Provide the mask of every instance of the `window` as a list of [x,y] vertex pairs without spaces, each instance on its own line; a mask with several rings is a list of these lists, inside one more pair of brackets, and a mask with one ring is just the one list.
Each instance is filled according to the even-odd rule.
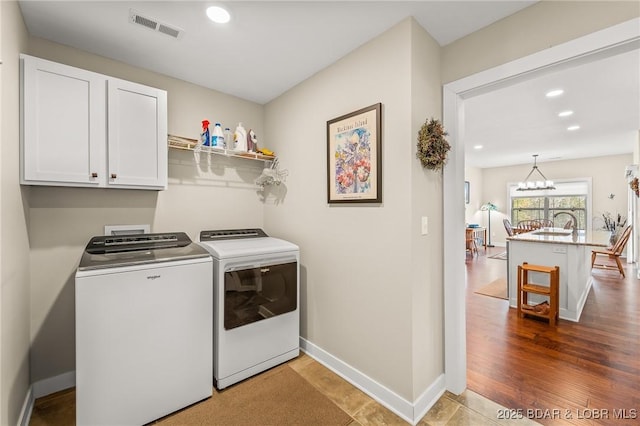
[[588,209],[589,181],[576,181],[572,182],[555,183],[557,190],[525,191],[516,191],[517,186],[510,185],[511,209],[511,222],[515,225],[522,220],[539,219],[548,219],[553,221],[555,227],[563,227],[572,217],[566,214],[555,215],[565,211],[576,216],[578,229],[584,230],[588,221]]

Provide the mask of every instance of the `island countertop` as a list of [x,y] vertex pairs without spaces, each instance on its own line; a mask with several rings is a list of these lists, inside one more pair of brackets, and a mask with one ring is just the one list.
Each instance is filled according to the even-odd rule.
[[570,230],[561,228],[541,228],[531,232],[517,234],[506,239],[513,242],[517,241],[558,244],[566,244],[604,247],[609,247],[609,232],[600,230],[579,231],[577,237],[574,238]]

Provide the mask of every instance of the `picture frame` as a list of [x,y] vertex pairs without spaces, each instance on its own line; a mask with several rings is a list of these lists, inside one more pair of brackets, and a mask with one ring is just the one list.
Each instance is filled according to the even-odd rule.
[[470,202],[470,183],[469,181],[465,181],[464,184],[464,188],[465,204],[469,204]]
[[327,121],[327,200],[329,204],[352,203],[382,203],[382,126],[381,122],[382,104],[378,103]]

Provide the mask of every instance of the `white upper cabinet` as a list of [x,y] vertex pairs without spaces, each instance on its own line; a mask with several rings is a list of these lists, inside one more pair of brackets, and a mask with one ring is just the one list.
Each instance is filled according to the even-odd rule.
[[118,186],[167,187],[167,161],[168,152],[166,119],[167,115],[167,99],[165,91],[109,77],[108,84],[108,177],[110,186]]
[[167,97],[165,91],[21,54],[22,71],[21,184],[34,185],[101,187],[144,189],[165,189],[167,184]]
[[105,124],[106,108],[106,80],[98,74],[35,58],[23,56],[22,113],[22,183],[98,186],[100,177],[105,173],[104,163],[106,134]]

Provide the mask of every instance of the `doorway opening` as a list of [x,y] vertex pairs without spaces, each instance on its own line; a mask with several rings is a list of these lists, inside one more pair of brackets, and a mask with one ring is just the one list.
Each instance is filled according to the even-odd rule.
[[[443,122],[449,133],[453,149],[447,166],[444,170],[443,188],[444,192],[443,207],[447,213],[444,217],[445,234],[452,236],[444,241],[444,259],[465,259],[465,250],[463,234],[464,210],[465,153],[464,146],[464,101],[474,96],[555,70],[588,62],[620,53],[640,48],[640,17],[588,35],[571,41],[447,84],[443,88]],[[459,395],[466,387],[466,327],[465,304],[465,271],[456,261],[444,264],[445,333],[445,371],[446,389]]]

